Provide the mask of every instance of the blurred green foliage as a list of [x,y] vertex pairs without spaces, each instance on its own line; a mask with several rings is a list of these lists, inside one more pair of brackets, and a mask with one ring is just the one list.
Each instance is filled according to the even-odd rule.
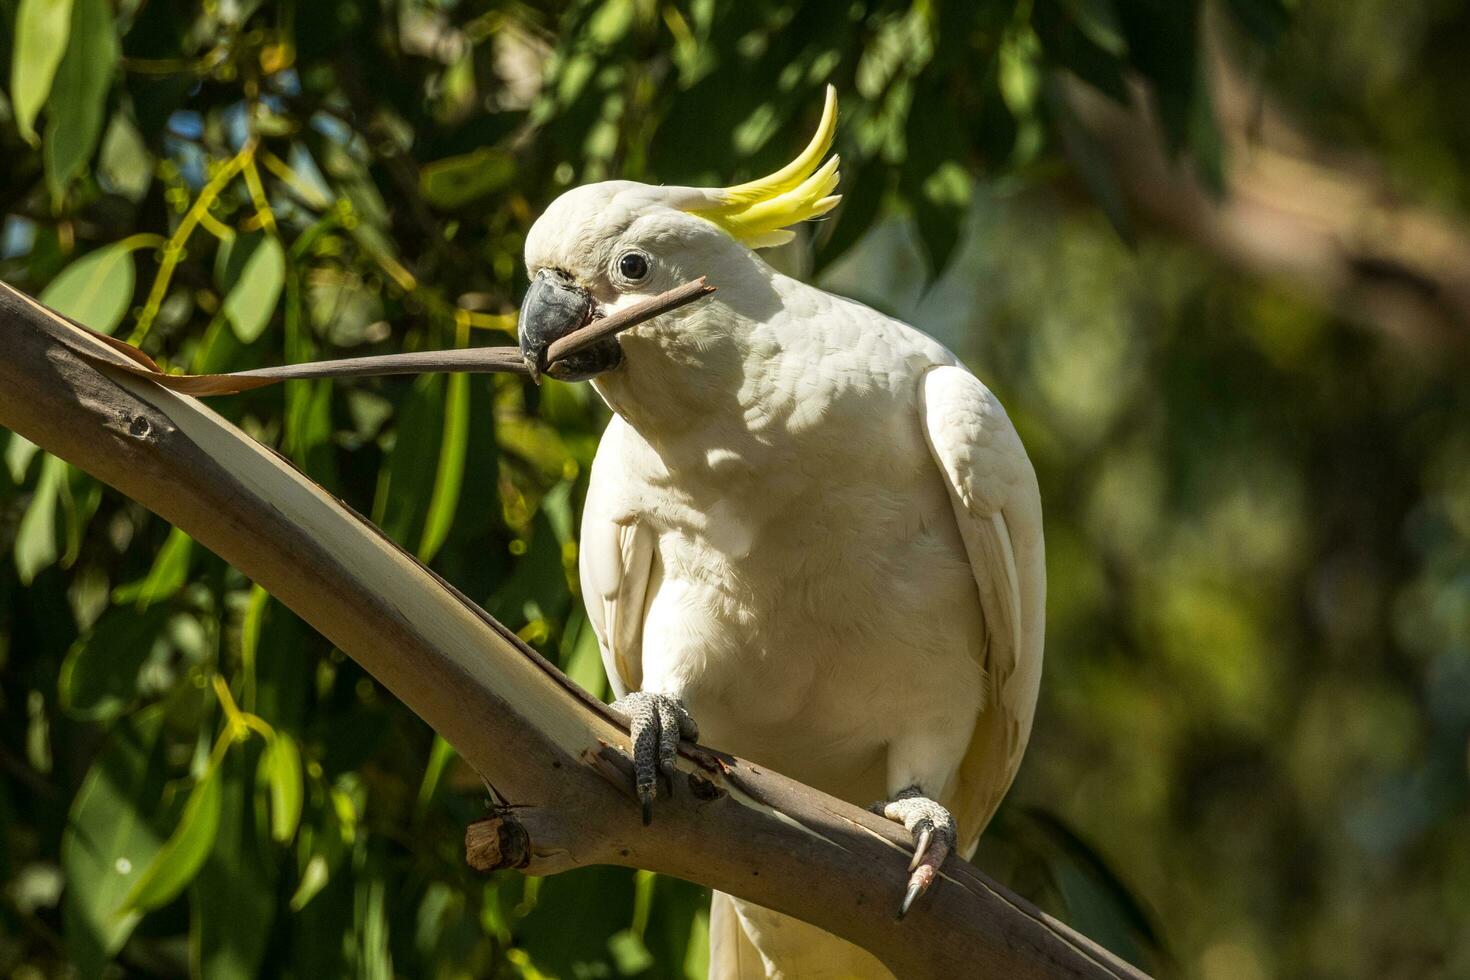
[[[1221,980],[1286,975],[1446,977],[1470,974],[1470,793],[1470,439],[1463,372],[1386,347],[1272,283],[1249,282],[1173,245],[1133,239],[1131,219],[1053,85],[1062,68],[1117,96],[1132,76],[1152,81],[1169,143],[1208,180],[1222,173],[1193,0],[1000,0],[888,3],[613,0],[570,4],[317,0],[1,0],[0,276],[89,325],[131,339],[176,368],[211,372],[332,356],[511,342],[525,229],[566,186],[611,177],[721,185],[778,167],[806,137],[828,80],[842,93],[843,208],[781,262],[927,328],[960,351],[1006,400],[1037,464],[1046,501],[1052,600],[1043,704],[1023,777],[976,860],[1081,929],[1153,970]],[[484,790],[425,726],[280,605],[178,531],[17,437],[0,438],[0,825],[0,968],[6,975],[275,976],[702,976],[706,895],[687,883],[606,867],[541,880],[471,874],[461,860],[462,827],[482,812]],[[602,695],[602,667],[575,592],[576,516],[604,411],[585,387],[459,377],[298,383],[216,401],[215,409],[288,457]],[[1460,3],[1301,0],[1232,0],[1219,6],[1270,82],[1327,139],[1380,150],[1395,182],[1447,210],[1470,205],[1470,139],[1458,49],[1470,20]],[[1067,173],[1092,190],[1092,204],[1053,191]]]

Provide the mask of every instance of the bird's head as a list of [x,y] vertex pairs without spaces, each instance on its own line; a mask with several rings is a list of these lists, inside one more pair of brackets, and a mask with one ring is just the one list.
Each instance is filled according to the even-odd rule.
[[[521,308],[519,336],[522,355],[538,370],[545,367],[546,352],[551,343],[592,319],[706,274],[720,291],[739,291],[741,272],[752,264],[751,250],[782,244],[794,237],[790,226],[824,214],[836,205],[837,156],[822,161],[831,147],[836,125],[836,92],[829,86],[821,124],[809,145],[791,164],[766,177],[730,188],[664,187],[628,181],[611,181],[576,187],[557,198],[532,226],[526,241],[525,259],[531,283]],[[618,367],[624,354],[618,339],[609,337],[558,363],[557,378],[582,381]],[[677,310],[659,320],[687,315]]]

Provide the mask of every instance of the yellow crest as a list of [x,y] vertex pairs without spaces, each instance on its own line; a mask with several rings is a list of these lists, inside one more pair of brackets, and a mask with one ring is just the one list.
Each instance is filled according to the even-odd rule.
[[837,155],[821,163],[832,145],[836,128],[837,108],[835,87],[828,85],[823,114],[816,133],[804,151],[787,166],[768,176],[732,187],[707,191],[702,195],[705,200],[683,208],[716,224],[750,248],[763,248],[783,244],[795,237],[789,226],[824,215],[838,203],[840,196],[832,194],[839,180]]

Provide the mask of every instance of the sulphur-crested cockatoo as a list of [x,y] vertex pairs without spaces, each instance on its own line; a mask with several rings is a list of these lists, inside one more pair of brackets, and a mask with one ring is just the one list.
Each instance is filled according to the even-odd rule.
[[[656,318],[559,364],[559,377],[591,380],[614,414],[596,453],[582,527],[579,577],[618,708],[630,719],[638,793],[648,814],[659,767],[671,765],[681,735],[748,758],[860,805],[872,804],[915,834],[916,851],[903,911],[926,889],[951,849],[967,855],[1013,779],[1029,736],[1041,673],[1045,590],[1041,507],[1034,472],[1013,425],[995,396],[942,345],[909,325],[776,272],[752,250],[788,242],[792,225],[823,214],[836,205],[837,157],[826,160],[837,122],[831,89],[818,133],[797,160],[769,177],[722,190],[610,181],[571,189],[552,203],[527,235],[525,256],[532,283],[521,312],[521,352],[537,368],[550,342],[587,321],[704,274],[718,290],[711,299]],[[872,955],[803,923],[717,892],[711,919],[711,977],[889,977]]]

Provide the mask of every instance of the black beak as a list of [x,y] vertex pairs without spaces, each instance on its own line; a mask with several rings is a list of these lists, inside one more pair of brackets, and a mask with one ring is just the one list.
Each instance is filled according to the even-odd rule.
[[571,381],[585,380],[617,366],[621,361],[621,348],[615,337],[607,338],[557,361],[555,365],[546,364],[547,350],[553,342],[590,322],[595,314],[595,305],[589,293],[560,271],[542,269],[537,274],[525,296],[519,318],[519,334],[520,350],[533,378],[538,381],[543,372],[560,380]]

